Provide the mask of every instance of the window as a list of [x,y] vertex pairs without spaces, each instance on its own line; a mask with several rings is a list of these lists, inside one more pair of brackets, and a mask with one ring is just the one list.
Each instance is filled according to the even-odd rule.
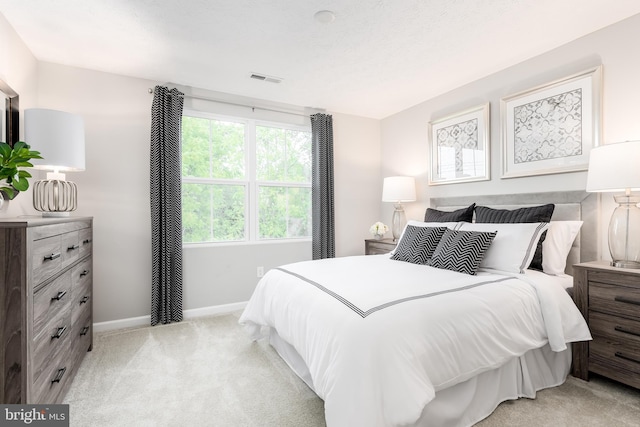
[[307,238],[311,236],[311,134],[308,129],[294,126],[241,119],[204,116],[191,113],[183,116],[182,129],[182,189],[183,243],[250,241],[278,239]]

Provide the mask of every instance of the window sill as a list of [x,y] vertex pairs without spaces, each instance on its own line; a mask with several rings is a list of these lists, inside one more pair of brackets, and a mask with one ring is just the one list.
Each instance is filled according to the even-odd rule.
[[275,239],[255,241],[244,241],[222,242],[183,243],[183,249],[206,248],[233,246],[275,245],[288,244],[311,243],[313,239],[309,238],[300,238],[296,239],[292,238],[293,239]]

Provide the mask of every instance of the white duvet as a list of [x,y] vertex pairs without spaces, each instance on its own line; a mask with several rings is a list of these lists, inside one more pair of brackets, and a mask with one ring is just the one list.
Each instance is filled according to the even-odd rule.
[[434,398],[435,392],[466,380],[480,373],[500,366],[508,360],[549,343],[554,351],[565,350],[567,342],[591,339],[585,321],[557,278],[536,272],[520,275],[486,272],[474,276],[393,260],[388,255],[347,257],[296,263],[269,271],[259,283],[240,319],[255,340],[267,336],[270,327],[295,348],[309,368],[314,390],[325,402],[325,413],[327,426],[393,426],[411,424],[418,419],[425,405]]

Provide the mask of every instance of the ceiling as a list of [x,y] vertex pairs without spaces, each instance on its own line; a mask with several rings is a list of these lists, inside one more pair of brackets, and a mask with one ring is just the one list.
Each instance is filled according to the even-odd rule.
[[[174,1],[142,0],[0,0],[0,10],[38,60],[131,76],[336,112],[380,119],[537,55],[640,12],[640,0],[256,0],[196,0]],[[320,10],[334,11],[335,19],[328,23],[317,22],[313,15]],[[282,78],[282,83],[273,83],[249,78],[252,73]]]

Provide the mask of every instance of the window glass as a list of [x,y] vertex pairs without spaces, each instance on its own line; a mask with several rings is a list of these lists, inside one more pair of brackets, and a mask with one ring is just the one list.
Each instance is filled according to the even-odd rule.
[[307,130],[284,125],[257,123],[251,120],[231,119],[184,115],[182,126],[182,183],[183,243],[250,241],[274,239],[307,238],[311,236],[311,133]]

